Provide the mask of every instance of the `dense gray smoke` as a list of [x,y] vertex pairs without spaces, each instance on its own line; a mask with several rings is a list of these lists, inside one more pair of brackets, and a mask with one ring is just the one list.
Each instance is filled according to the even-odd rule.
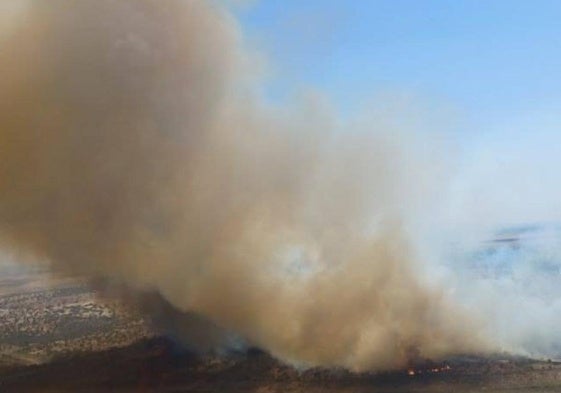
[[378,119],[343,130],[319,99],[306,101],[300,108],[274,108],[259,99],[253,75],[258,72],[242,43],[236,22],[217,4],[195,0],[69,0],[33,1],[13,0],[21,8],[12,15],[16,20],[0,33],[0,233],[4,248],[18,252],[22,259],[48,260],[57,271],[111,279],[138,291],[155,291],[182,312],[197,315],[284,360],[300,365],[342,366],[357,370],[397,368],[416,358],[437,358],[457,352],[480,350],[485,346],[464,314],[423,278],[423,261],[415,246],[415,224],[435,188],[431,163],[408,133]]

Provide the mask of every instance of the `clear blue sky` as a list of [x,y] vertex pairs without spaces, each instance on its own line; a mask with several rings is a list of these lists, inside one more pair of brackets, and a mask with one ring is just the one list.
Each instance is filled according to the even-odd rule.
[[316,0],[260,0],[251,6],[237,11],[249,42],[263,49],[276,69],[276,80],[270,87],[272,94],[281,97],[295,86],[313,86],[327,93],[344,111],[360,105],[363,101],[383,91],[405,91],[419,96],[442,101],[458,109],[474,127],[491,128],[520,123],[540,123],[542,115],[550,124],[561,108],[561,1],[504,0],[500,1],[434,0],[384,0],[380,1]]

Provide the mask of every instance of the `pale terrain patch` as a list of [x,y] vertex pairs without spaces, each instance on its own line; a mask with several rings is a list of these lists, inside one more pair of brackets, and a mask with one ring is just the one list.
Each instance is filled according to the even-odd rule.
[[136,310],[118,300],[105,298],[89,287],[80,278],[55,277],[42,267],[24,268],[5,263],[0,265],[0,365],[29,364],[40,364],[62,355],[79,352],[90,352],[128,345],[138,340],[153,335],[148,324]]

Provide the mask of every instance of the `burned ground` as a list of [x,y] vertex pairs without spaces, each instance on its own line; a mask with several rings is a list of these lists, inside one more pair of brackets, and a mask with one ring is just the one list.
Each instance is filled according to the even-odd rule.
[[33,281],[44,285],[29,285],[29,279],[22,278],[15,286],[6,285],[10,275],[6,274],[2,285],[5,290],[0,298],[0,392],[182,392],[205,391],[236,392],[408,392],[471,392],[475,391],[498,392],[553,392],[561,390],[561,364],[553,361],[538,361],[501,355],[489,358],[457,357],[441,363],[425,362],[406,369],[383,373],[354,373],[341,369],[297,369],[279,362],[264,352],[256,349],[219,355],[196,355],[189,346],[184,346],[147,321],[131,302],[123,302],[105,297],[82,283],[56,285],[42,277],[33,276]]
[[206,391],[237,392],[444,392],[473,392],[477,391],[496,392],[518,391],[523,392],[553,392],[561,390],[561,364],[553,362],[542,362],[519,358],[497,357],[489,359],[479,358],[455,358],[446,363],[446,369],[435,372],[429,367],[416,369],[413,376],[406,370],[384,373],[365,373],[357,374],[339,369],[319,369],[299,370],[280,363],[265,353],[257,350],[220,357],[214,356],[197,356],[178,347],[177,343],[163,336],[139,341],[127,347],[64,357],[43,365],[4,368],[0,376],[3,392],[105,392],[109,391],[122,392],[142,391],[147,392],[183,392]]

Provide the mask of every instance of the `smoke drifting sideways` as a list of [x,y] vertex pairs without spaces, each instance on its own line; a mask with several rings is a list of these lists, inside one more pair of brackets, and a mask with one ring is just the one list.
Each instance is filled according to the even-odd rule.
[[445,211],[447,224],[441,226],[439,239],[443,244],[431,248],[445,254],[434,259],[441,261],[440,279],[446,282],[447,295],[467,307],[485,321],[487,333],[502,350],[533,357],[559,359],[561,355],[561,334],[559,330],[561,303],[561,233],[559,204],[561,193],[558,169],[561,164],[558,112],[532,110],[511,120],[493,132],[486,132],[470,149],[454,178],[453,184],[447,197]]
[[208,1],[150,0],[53,0],[48,2],[13,0],[23,6],[9,32],[2,32],[0,58],[0,236],[4,250],[16,252],[22,260],[48,261],[56,271],[102,278],[125,286],[135,293],[155,292],[184,314],[196,315],[289,363],[304,366],[340,366],[355,370],[391,369],[420,358],[437,359],[451,354],[487,350],[489,346],[472,321],[436,287],[428,283],[422,255],[416,247],[416,225],[429,210],[432,197],[438,192],[435,160],[412,133],[392,127],[392,122],[376,119],[344,127],[320,100],[303,100],[302,105],[280,108],[260,100],[253,55],[244,48],[236,21],[221,7]]

